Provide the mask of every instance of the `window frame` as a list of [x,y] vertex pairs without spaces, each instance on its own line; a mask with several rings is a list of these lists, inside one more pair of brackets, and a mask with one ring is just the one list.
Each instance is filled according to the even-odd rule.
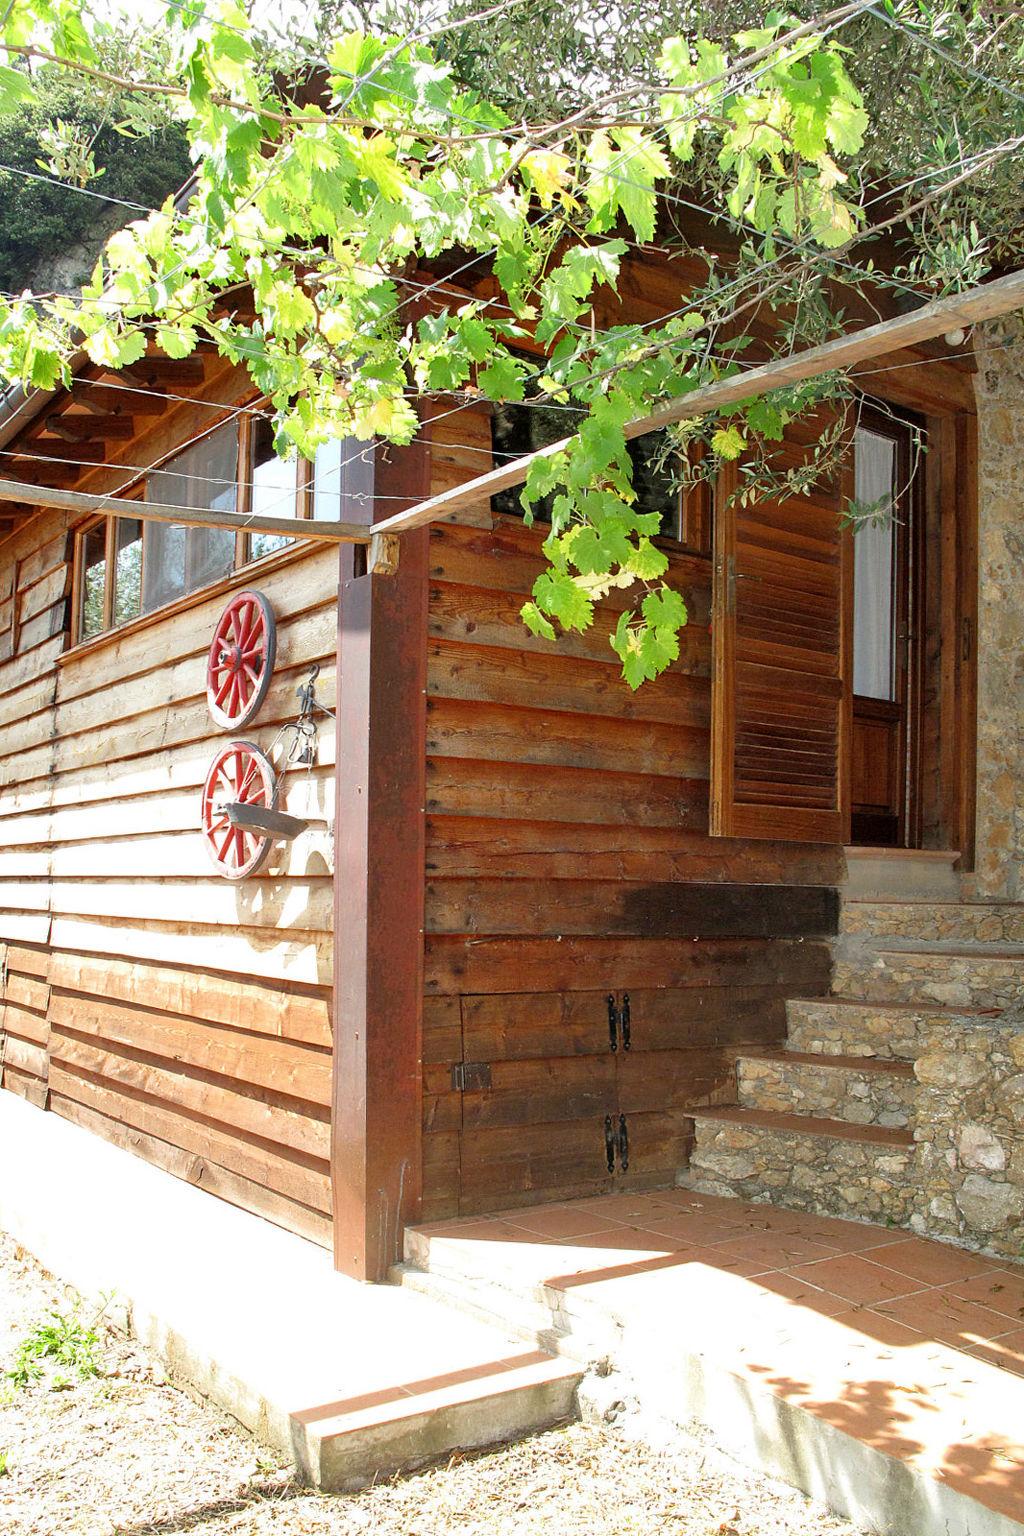
[[[117,523],[123,512],[113,511],[90,514],[74,527],[72,598],[69,652],[95,647],[110,637],[189,608],[214,593],[239,585],[247,571],[266,562],[285,563],[309,550],[311,542],[297,533],[281,546],[258,555],[252,555],[252,538],[259,530],[240,529],[236,530],[232,568],[226,573],[118,624],[114,623]],[[252,504],[255,412],[269,403],[266,397],[255,395],[229,408],[239,423],[236,459],[236,511],[247,516]],[[103,626],[96,634],[83,635],[84,551],[87,535],[105,524]],[[147,483],[154,471],[167,469],[188,448],[229,424],[233,416],[195,434],[188,442],[177,445],[117,493],[121,501],[144,501]],[[297,455],[295,479],[295,516],[301,521],[313,521],[315,464]],[[143,523],[142,578],[144,583],[147,540]]]
[[[713,543],[714,487],[708,480],[703,479],[686,489],[680,487],[676,493],[675,515],[677,520],[678,534],[660,532],[653,536],[653,544],[670,552],[710,561],[712,557]],[[491,497],[491,514],[498,517],[513,517],[521,520],[523,513],[494,505],[496,497]],[[693,462],[700,464],[707,455],[704,444],[694,444],[689,451]],[[493,408],[489,413],[491,423],[492,449],[494,445],[494,424],[495,414]],[[507,403],[509,408],[529,405],[529,401]],[[508,493],[497,493],[515,495],[515,487]]]
[[[255,419],[253,411],[270,403],[266,397],[257,397],[248,403],[239,418],[238,451],[236,478],[236,511],[244,517],[251,513],[254,485]],[[313,491],[315,464],[298,454],[295,463],[295,517],[303,521],[313,521]],[[234,569],[265,560],[291,546],[286,545],[261,555],[252,556],[251,550],[253,531],[240,529],[236,533]],[[296,537],[295,543],[303,542]]]

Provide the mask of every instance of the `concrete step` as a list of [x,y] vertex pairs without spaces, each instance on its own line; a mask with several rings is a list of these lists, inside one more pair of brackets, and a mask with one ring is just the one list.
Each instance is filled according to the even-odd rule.
[[329,1252],[201,1191],[58,1117],[0,1091],[0,1164],[17,1175],[0,1179],[0,1225],[53,1273],[89,1299],[114,1295],[120,1315],[140,1339],[162,1357],[174,1377],[188,1382],[233,1415],[257,1436],[293,1458],[303,1478],[323,1488],[347,1491],[469,1448],[504,1443],[574,1416],[581,1367],[527,1342],[498,1320],[471,1320],[395,1287],[363,1285],[334,1272]]
[[935,1027],[954,1023],[991,1022],[1002,1010],[968,1010],[945,1007],[938,1003],[870,1002],[854,997],[835,996],[825,999],[790,1000],[787,1004],[788,1042],[791,1051],[798,1053],[912,1061],[927,1047],[929,1034]]
[[951,851],[911,850],[859,847],[847,847],[846,852],[847,876],[842,889],[843,898],[898,902],[907,900],[958,901],[960,897],[960,879],[955,867],[960,853]]
[[900,1002],[927,1004],[937,1003],[952,1009],[1004,1009],[1024,1006],[1024,945],[998,944],[926,943],[922,941],[874,941],[846,938],[837,944],[833,991],[837,996],[883,1003]]
[[736,1064],[739,1106],[793,1115],[842,1120],[852,1124],[905,1128],[911,1123],[916,1099],[917,1085],[911,1063],[860,1056],[779,1051],[739,1057]]
[[1024,944],[1024,904],[919,900],[891,902],[844,898],[840,913],[840,934],[869,938],[972,943],[1003,943]]
[[840,1119],[779,1113],[741,1107],[692,1109],[696,1135],[687,1185],[706,1194],[732,1196],[823,1214],[903,1225],[909,1218],[911,1206],[910,1174],[914,1139],[906,1129],[856,1125]]
[[[746,1463],[803,1488],[879,1536],[1024,1536],[1018,1464],[1024,1385],[1011,1348],[998,1347],[1018,1320],[1003,1312],[1008,1331],[993,1344],[978,1343],[980,1305],[967,1305],[986,1263],[863,1221],[856,1225],[678,1189],[631,1196],[622,1194],[436,1224],[407,1234],[407,1264],[395,1274],[403,1288],[446,1303],[463,1316],[549,1330],[557,1345],[602,1365],[583,1390],[604,1389],[604,1403],[637,1404],[652,1431],[660,1415],[673,1424],[705,1426],[712,1441]],[[908,1336],[889,1313],[915,1315],[910,1348],[893,1348]],[[997,1271],[992,1294],[1016,1293],[1013,1277]]]
[[411,1382],[402,1395],[383,1401],[371,1392],[367,1406],[347,1409],[306,1429],[313,1479],[320,1488],[343,1491],[358,1489],[384,1475],[429,1464],[466,1449],[505,1444],[576,1417],[576,1392],[584,1372],[578,1365],[538,1348],[518,1350],[482,1371],[451,1372],[452,1381],[434,1387],[431,1382]]

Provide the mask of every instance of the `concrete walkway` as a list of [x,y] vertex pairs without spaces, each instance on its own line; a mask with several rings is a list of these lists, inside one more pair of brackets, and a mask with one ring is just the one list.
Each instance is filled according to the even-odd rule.
[[475,1322],[421,1296],[390,1287],[365,1287],[334,1272],[327,1252],[178,1180],[61,1119],[0,1090],[0,1225],[57,1277],[91,1298],[110,1293],[139,1338],[162,1354],[173,1374],[194,1384],[263,1440],[292,1455],[301,1471],[317,1486],[347,1490],[462,1448],[503,1442],[572,1415],[580,1369],[485,1322]]
[[621,1194],[424,1227],[407,1232],[404,1283],[465,1308],[473,1317],[499,1316],[526,1337],[584,1362],[610,1358],[645,1405],[677,1419],[697,1418],[739,1459],[784,1478],[872,1531],[899,1536],[1024,1536],[1024,1266],[977,1256],[900,1231],[675,1189],[651,1194]]

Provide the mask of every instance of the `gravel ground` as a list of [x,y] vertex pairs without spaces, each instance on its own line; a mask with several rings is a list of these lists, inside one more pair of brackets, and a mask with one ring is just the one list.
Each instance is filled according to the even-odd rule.
[[[853,1529],[779,1484],[745,1474],[712,1451],[681,1437],[657,1447],[636,1437],[640,1427],[612,1429],[579,1424],[547,1432],[506,1450],[461,1458],[409,1478],[381,1484],[356,1496],[316,1494],[296,1484],[275,1454],[265,1450],[224,1414],[169,1381],[156,1358],[99,1320],[99,1375],[82,1381],[67,1367],[46,1366],[40,1379],[16,1388],[6,1376],[25,1337],[55,1309],[67,1317],[75,1300],[0,1232],[0,1531],[7,1536],[356,1536],[634,1536],[852,1536]],[[93,1317],[85,1307],[78,1315],[88,1325]]]

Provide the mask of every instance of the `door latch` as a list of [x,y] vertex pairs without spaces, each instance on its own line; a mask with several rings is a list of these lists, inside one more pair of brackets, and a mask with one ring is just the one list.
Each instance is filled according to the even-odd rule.
[[484,1091],[490,1088],[492,1083],[490,1063],[464,1062],[451,1065],[451,1087],[453,1091]]

